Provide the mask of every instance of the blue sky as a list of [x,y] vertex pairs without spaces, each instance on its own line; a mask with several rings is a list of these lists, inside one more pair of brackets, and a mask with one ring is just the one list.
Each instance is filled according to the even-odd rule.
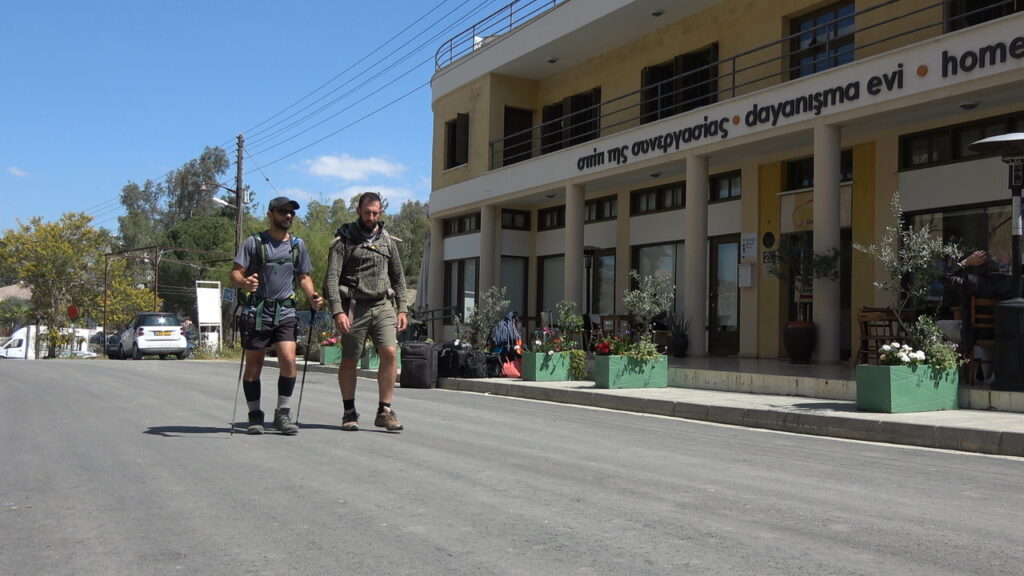
[[[120,190],[127,182],[161,181],[167,172],[200,155],[205,146],[223,146],[233,160],[235,135],[247,134],[246,182],[263,204],[278,194],[326,202],[364,190],[379,190],[393,206],[407,199],[429,199],[432,116],[428,83],[434,69],[433,55],[442,42],[509,2],[476,0],[361,2],[330,0],[287,2],[259,0],[148,2],[109,1],[83,2],[39,0],[7,3],[0,27],[0,61],[5,82],[0,98],[0,232],[36,216],[55,221],[64,212],[83,211],[95,217],[94,224],[116,231]],[[362,117],[411,91],[409,96],[366,119]],[[319,102],[286,121],[282,120],[320,98]],[[289,129],[287,125],[312,113],[308,120]],[[316,113],[334,98],[339,101]],[[371,77],[394,64],[377,79]]]

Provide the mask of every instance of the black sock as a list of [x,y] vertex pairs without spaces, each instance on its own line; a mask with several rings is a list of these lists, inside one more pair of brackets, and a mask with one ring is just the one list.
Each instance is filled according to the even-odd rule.
[[243,381],[243,389],[248,408],[250,412],[259,410],[261,395],[261,381],[258,379],[254,381]]
[[288,378],[279,376],[278,383],[278,392],[279,396],[291,397],[293,393],[296,381],[295,377]]
[[379,402],[378,405],[378,413],[380,413],[384,412],[386,408],[390,409],[391,405],[390,403]]
[[343,403],[344,409],[345,411],[354,410],[355,410],[355,402],[354,398],[352,399],[343,399]]

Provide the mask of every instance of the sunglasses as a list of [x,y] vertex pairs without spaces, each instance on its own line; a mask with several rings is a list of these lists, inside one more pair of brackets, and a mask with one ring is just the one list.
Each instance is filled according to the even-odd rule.
[[289,209],[285,209],[281,208],[283,209],[276,209],[275,212],[279,215],[286,216],[284,215],[291,216],[295,216],[296,213],[295,210]]

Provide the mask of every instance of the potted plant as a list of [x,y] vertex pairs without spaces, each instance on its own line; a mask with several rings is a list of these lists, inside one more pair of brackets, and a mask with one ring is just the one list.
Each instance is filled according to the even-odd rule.
[[339,364],[341,359],[341,349],[340,340],[337,334],[332,330],[326,330],[321,333],[319,352],[319,360],[321,365]]
[[958,391],[960,358],[954,344],[945,340],[935,322],[928,316],[922,316],[913,325],[908,339],[919,343],[919,349],[897,341],[881,346],[879,352],[879,365],[857,365],[857,405],[860,410],[891,413],[899,413],[957,409],[959,404]]
[[563,300],[556,305],[557,321],[554,326],[547,326],[535,331],[522,354],[522,379],[529,381],[552,381],[581,380],[586,377],[586,353],[579,348],[579,338],[584,325],[582,317],[576,310],[575,301]]
[[653,275],[640,275],[637,270],[632,270],[630,274],[638,288],[625,291],[623,298],[625,307],[632,319],[636,329],[633,333],[605,335],[598,338],[595,344],[595,380],[598,388],[667,387],[667,357],[660,354],[654,341],[651,326],[652,320],[671,306],[676,288],[670,277],[661,271]]
[[903,217],[898,192],[893,195],[891,204],[894,223],[887,227],[880,245],[854,246],[877,259],[886,271],[886,278],[873,284],[885,293],[893,295],[892,311],[905,336],[879,348],[879,365],[857,365],[857,405],[860,410],[891,412],[909,412],[958,408],[958,368],[962,361],[954,343],[945,338],[931,314],[921,313],[911,322],[903,310],[925,297],[938,274],[936,264],[958,256],[961,251],[956,244],[944,242],[933,233],[928,223],[917,229],[901,226]]
[[811,316],[811,299],[814,279],[826,279],[837,280],[839,276],[838,264],[840,252],[835,248],[817,254],[813,250],[813,239],[810,233],[784,236],[780,241],[778,249],[771,253],[766,262],[768,272],[779,279],[789,282],[797,298],[796,305],[796,319],[787,321],[783,334],[784,346],[792,363],[809,363],[816,345],[816,329]]
[[689,319],[685,317],[685,313],[681,312],[678,314],[670,313],[668,317],[668,324],[670,332],[670,347],[673,357],[680,358],[685,357],[688,350],[689,342],[688,337]]

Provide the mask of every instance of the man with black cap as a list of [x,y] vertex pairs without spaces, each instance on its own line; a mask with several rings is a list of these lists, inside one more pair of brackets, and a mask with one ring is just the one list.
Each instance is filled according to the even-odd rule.
[[236,256],[230,277],[233,284],[240,289],[239,305],[242,311],[242,331],[245,359],[243,387],[248,409],[248,434],[264,433],[264,414],[260,407],[261,389],[260,377],[267,347],[276,345],[279,368],[277,409],[274,414],[273,426],[284,435],[295,435],[299,429],[290,417],[290,402],[297,376],[296,343],[299,329],[295,306],[295,283],[304,292],[313,310],[318,310],[323,302],[309,275],[312,269],[306,245],[298,238],[289,233],[296,212],[300,207],[299,203],[284,196],[271,199],[267,215],[270,225],[269,229],[252,235],[244,241]]

